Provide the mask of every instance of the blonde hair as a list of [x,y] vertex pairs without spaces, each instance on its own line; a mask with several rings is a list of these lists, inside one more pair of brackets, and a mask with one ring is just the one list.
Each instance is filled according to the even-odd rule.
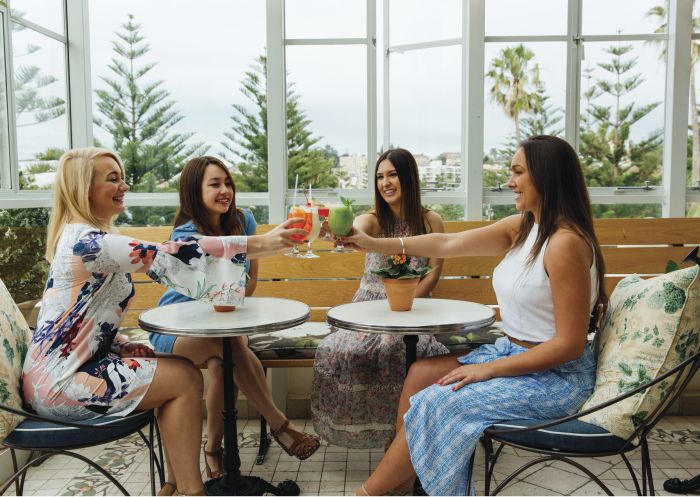
[[94,178],[94,160],[101,157],[108,157],[114,159],[124,174],[124,169],[120,159],[115,153],[101,148],[89,147],[69,150],[63,154],[59,160],[57,169],[54,193],[54,203],[47,230],[47,246],[45,256],[50,263],[55,254],[58,241],[66,224],[76,217],[82,218],[94,227],[107,232],[114,231],[113,218],[107,222],[94,216],[91,210],[89,196],[90,189]]

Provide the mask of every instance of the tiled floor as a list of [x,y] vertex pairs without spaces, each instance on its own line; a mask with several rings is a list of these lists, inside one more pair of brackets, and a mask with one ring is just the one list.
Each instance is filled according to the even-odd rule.
[[[256,475],[275,483],[288,479],[296,480],[303,495],[350,495],[377,465],[383,454],[382,449],[354,450],[325,444],[308,460],[301,462],[285,454],[275,445],[271,448],[263,465],[253,465],[257,450],[258,420],[243,421],[238,423],[242,470],[248,474]],[[652,437],[650,449],[654,467],[653,471],[658,494],[666,495],[661,484],[668,477],[689,478],[700,473],[700,417],[668,417],[660,422]],[[31,470],[25,488],[25,495],[116,495],[118,490],[80,461],[65,457],[56,457]],[[574,469],[557,463],[531,468],[503,491],[501,495],[604,495],[600,489]],[[150,489],[149,482],[147,453],[138,440],[132,438],[79,452],[109,468],[130,493],[137,495],[147,495]],[[602,479],[616,495],[634,494],[634,485],[620,458],[601,458],[587,461],[586,466]],[[495,475],[496,483],[512,470],[520,466],[533,456],[516,450],[505,449],[500,458]],[[483,494],[483,451],[479,449],[476,456],[475,479],[477,494]],[[640,457],[638,451],[629,458],[637,465]],[[308,420],[305,429],[313,431]],[[15,495],[13,486],[7,494]],[[294,421],[302,426],[303,421]]]

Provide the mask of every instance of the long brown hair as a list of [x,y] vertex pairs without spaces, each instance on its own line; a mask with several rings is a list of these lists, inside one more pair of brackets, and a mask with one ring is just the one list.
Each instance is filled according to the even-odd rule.
[[[375,167],[375,179],[380,164],[385,160],[391,162],[397,173],[401,187],[401,214],[408,225],[411,235],[420,235],[428,232],[423,215],[429,210],[421,206],[420,185],[417,162],[409,151],[401,148],[386,150],[377,160]],[[373,212],[377,217],[380,227],[380,231],[386,236],[391,236],[395,231],[397,220],[389,206],[380,193],[375,180],[375,207]]]
[[[593,248],[598,279],[598,297],[596,309],[607,304],[607,296],[604,284],[605,268],[601,248],[594,230],[592,210],[580,162],[576,153],[569,143],[560,138],[547,135],[538,135],[525,140],[520,145],[523,150],[529,175],[540,197],[540,221],[537,236],[528,260],[532,262],[543,247],[545,242],[558,228],[565,227],[572,230],[587,241]],[[522,215],[520,230],[511,249],[521,246],[527,238],[534,224],[534,215],[529,211]]]
[[[242,222],[243,214],[236,206],[235,194],[236,194],[235,184],[229,171],[221,160],[212,156],[203,156],[191,159],[182,170],[179,186],[179,197],[180,205],[175,216],[174,227],[180,226],[191,220],[200,234],[205,235],[239,235],[244,234],[244,227]],[[205,214],[202,195],[202,184],[205,171],[208,165],[215,165],[223,170],[231,183],[233,190],[232,201],[227,211],[220,216],[218,226],[213,226]]]

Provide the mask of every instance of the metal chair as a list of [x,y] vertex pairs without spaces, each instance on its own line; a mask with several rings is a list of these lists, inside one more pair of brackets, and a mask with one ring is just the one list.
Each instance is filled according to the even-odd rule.
[[[620,455],[632,477],[638,495],[655,494],[650,455],[647,441],[647,437],[661,417],[679,396],[700,367],[700,351],[677,366],[647,383],[597,406],[560,419],[548,420],[523,419],[498,423],[485,430],[482,440],[486,452],[485,463],[485,495],[496,495],[518,475],[532,466],[549,461],[561,461],[577,468],[598,484],[607,495],[614,495],[600,479],[583,465],[571,458],[606,457]],[[643,414],[635,419],[636,429],[632,435],[626,439],[618,438],[603,428],[578,420],[583,416],[605,408],[654,386],[663,381],[670,383],[665,397],[653,411]],[[490,482],[500,453],[505,445],[543,455],[517,469],[507,477],[490,494]],[[641,489],[635,470],[625,454],[641,447]],[[493,450],[494,442],[501,444],[497,450]],[[473,466],[473,457],[470,472]]]
[[[52,456],[63,455],[79,459],[98,471],[107,478],[125,495],[129,495],[126,489],[106,470],[88,458],[73,450],[109,443],[137,432],[149,448],[151,495],[156,495],[155,478],[155,469],[157,469],[161,487],[164,483],[163,454],[157,422],[153,410],[138,412],[125,417],[110,416],[77,422],[50,419],[0,404],[1,409],[26,418],[3,440],[3,445],[10,449],[14,473],[0,488],[0,496],[15,482],[16,495],[23,495],[23,487],[28,469],[41,463]],[[17,450],[30,451],[29,461],[18,469]],[[149,430],[148,438],[142,430],[148,426]],[[156,439],[159,453],[156,458],[155,447]]]

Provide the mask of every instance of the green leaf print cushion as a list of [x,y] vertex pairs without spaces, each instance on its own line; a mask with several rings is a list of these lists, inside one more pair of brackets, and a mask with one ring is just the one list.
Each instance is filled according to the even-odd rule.
[[[2,281],[0,279],[0,339],[2,346],[0,353],[0,403],[18,409],[22,409],[22,401],[19,389],[19,381],[26,352],[32,334],[25,320]],[[0,411],[0,443],[21,422],[23,418],[4,411]]]
[[[610,297],[609,306],[602,324],[595,387],[594,392],[581,409],[592,407],[638,387],[671,369],[696,352],[699,348],[700,328],[700,287],[698,273],[698,265],[646,280],[634,275],[621,280]],[[636,423],[658,405],[670,383],[662,382],[653,388],[580,419],[604,428],[620,438],[628,438],[634,431]]]

